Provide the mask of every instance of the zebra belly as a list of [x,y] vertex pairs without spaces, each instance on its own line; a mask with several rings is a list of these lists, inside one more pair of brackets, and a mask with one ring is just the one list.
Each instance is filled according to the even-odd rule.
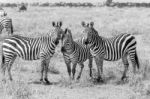
[[87,55],[84,55],[83,57],[83,52],[80,58],[78,55],[69,55],[65,53],[64,54],[64,58],[68,59],[67,60],[72,62],[73,63],[81,63],[86,61],[87,59]]
[[117,61],[123,57],[119,55],[118,56],[116,55],[112,55],[112,54],[111,52],[110,55],[106,55],[104,56],[104,60],[109,61]]
[[[109,61],[116,61],[122,58],[121,56],[116,57],[112,55],[104,55],[104,60]],[[100,55],[96,53],[99,53],[90,49],[90,52],[92,55],[94,57],[98,55]]]
[[19,58],[21,58],[28,61],[37,60],[41,58],[39,57],[29,58],[21,57]]
[[114,59],[109,59],[104,57],[104,60],[109,61],[117,61],[121,59],[122,58]]

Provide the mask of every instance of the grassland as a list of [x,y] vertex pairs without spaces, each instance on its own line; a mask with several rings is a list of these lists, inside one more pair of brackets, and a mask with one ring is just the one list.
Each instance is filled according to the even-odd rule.
[[[95,22],[95,28],[99,31],[99,35],[107,37],[111,37],[121,33],[129,33],[133,34],[136,38],[137,42],[137,50],[140,61],[140,65],[141,67],[139,72],[136,76],[132,74],[132,68],[131,64],[128,74],[130,80],[124,84],[119,84],[120,79],[123,71],[123,65],[121,61],[113,62],[104,62],[104,77],[107,83],[103,84],[99,84],[95,83],[89,79],[87,62],[85,63],[85,67],[80,81],[69,81],[65,64],[64,63],[62,55],[60,51],[60,44],[58,47],[54,56],[51,61],[50,66],[49,80],[55,84],[49,86],[43,85],[36,83],[40,77],[40,61],[25,61],[19,58],[17,58],[12,68],[13,82],[8,82],[5,84],[0,81],[0,99],[150,99],[150,61],[150,43],[150,8],[110,8],[106,7],[94,8],[71,8],[55,7],[51,8],[47,7],[29,7],[27,12],[23,12],[19,13],[16,8],[4,8],[7,12],[9,16],[13,19],[14,30],[14,34],[17,34],[29,37],[38,37],[47,33],[48,33],[51,27],[51,21],[63,21],[63,29],[70,28],[72,31],[74,39],[77,39],[85,35],[81,33],[82,29],[81,25],[81,21],[91,22],[90,21]],[[0,37],[0,45],[5,37],[8,37],[4,30]],[[93,68],[94,75],[96,75],[96,67],[95,62]],[[77,73],[80,69],[77,66]]]

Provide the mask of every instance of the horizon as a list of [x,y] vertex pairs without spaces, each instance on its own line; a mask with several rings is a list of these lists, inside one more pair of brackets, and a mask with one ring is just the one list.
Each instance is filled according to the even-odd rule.
[[[27,3],[31,3],[38,2],[42,3],[47,2],[51,3],[62,2],[68,2],[75,3],[82,2],[80,3],[88,2],[95,3],[102,2],[106,2],[106,0],[99,0],[101,1],[97,0],[1,0],[0,3],[23,3],[21,2]],[[133,1],[129,0],[113,0],[113,2],[139,2],[137,3],[147,2],[148,3],[149,2],[150,4],[150,0],[131,0]]]
[[39,2],[43,3],[44,2],[54,3],[59,2],[70,2],[74,3],[81,2],[89,2],[93,3],[100,2],[105,2],[105,0],[100,0],[102,1],[96,0],[1,0],[0,2],[3,3],[18,3],[25,2],[30,3]]

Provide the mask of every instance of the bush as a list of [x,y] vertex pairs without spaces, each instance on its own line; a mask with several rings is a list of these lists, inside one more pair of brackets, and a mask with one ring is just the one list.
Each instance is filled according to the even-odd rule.
[[48,2],[40,4],[40,6],[45,7],[49,6],[49,3]]
[[17,4],[15,3],[1,3],[0,6],[3,7],[17,7]]
[[32,2],[31,6],[39,6],[39,3],[37,2],[33,3]]

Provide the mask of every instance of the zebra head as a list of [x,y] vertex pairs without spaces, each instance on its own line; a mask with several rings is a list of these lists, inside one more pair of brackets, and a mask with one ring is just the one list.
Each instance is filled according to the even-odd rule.
[[0,16],[2,17],[7,16],[7,14],[4,10],[0,10]]
[[63,30],[61,27],[62,26],[62,22],[61,21],[59,22],[55,23],[57,22],[52,22],[52,23],[53,28],[51,32],[51,36],[55,41],[56,46],[58,44],[60,39],[61,39],[61,35],[62,35],[64,31]]
[[61,52],[67,52],[67,49],[71,49],[70,48],[72,45],[73,37],[72,39],[72,34],[70,29],[66,28],[63,34],[62,35],[61,41],[62,43]]
[[86,39],[85,43],[86,45],[91,43],[93,39],[94,36],[99,34],[98,33],[94,28],[93,25],[94,27],[94,22],[87,23],[83,22],[81,24],[83,27],[84,28],[83,33],[86,34],[85,40]]

